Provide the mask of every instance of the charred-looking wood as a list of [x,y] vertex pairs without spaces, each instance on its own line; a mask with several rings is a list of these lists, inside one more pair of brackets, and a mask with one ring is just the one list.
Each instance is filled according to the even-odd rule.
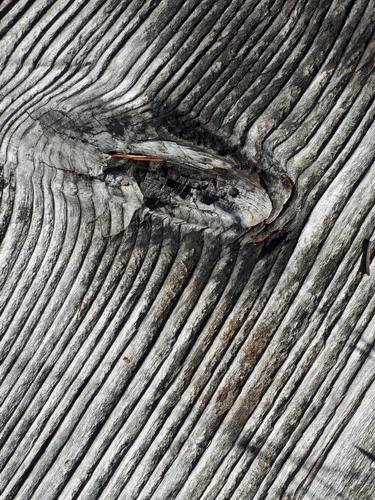
[[[166,131],[160,116],[146,120],[140,116],[140,123],[144,120],[143,130],[124,115],[124,124],[120,135],[115,135],[108,121],[98,122],[99,132],[95,129],[95,123],[90,116],[55,109],[32,115],[35,124],[34,133],[38,135],[40,127],[56,151],[70,149],[70,160],[65,165],[60,156],[52,157],[48,148],[48,163],[53,166],[58,161],[58,168],[73,170],[69,166],[83,156],[90,159],[85,168],[87,174],[99,178],[104,178],[111,184],[116,184],[115,178],[111,178],[114,169],[120,182],[130,176],[133,182],[128,183],[128,191],[137,191],[138,209],[145,208],[194,226],[228,234],[254,227],[253,235],[266,230],[267,226],[276,220],[292,194],[292,182],[284,172],[270,173],[254,166],[240,151],[218,151],[209,147],[187,141],[178,137],[179,128],[174,135]],[[167,134],[168,139],[138,140],[147,133],[163,137]],[[155,201],[155,192],[158,192],[159,202]],[[47,161],[43,151],[41,161]],[[142,170],[142,185],[138,184]],[[173,183],[177,189],[170,189]],[[163,121],[168,118],[163,114]]]
[[[125,160],[133,160],[120,163],[121,156],[111,153],[111,158],[115,159],[117,176],[121,171],[124,177],[130,177],[135,180],[144,198],[145,206],[171,216],[175,219],[214,230],[242,229],[257,226],[268,219],[272,212],[272,203],[257,174],[247,170],[240,170],[231,159],[215,155],[199,148],[168,141],[150,141],[132,145],[132,150],[141,151],[146,154],[141,155],[127,154]],[[106,172],[112,172],[114,163],[112,159]]]
[[375,283],[370,244],[375,239],[375,140],[374,1],[363,0],[1,0],[0,5],[0,499],[259,500],[371,500],[375,498],[375,369]]

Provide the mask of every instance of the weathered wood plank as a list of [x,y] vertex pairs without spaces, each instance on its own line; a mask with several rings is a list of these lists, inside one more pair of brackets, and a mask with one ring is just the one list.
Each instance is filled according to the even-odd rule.
[[[36,0],[0,3],[0,498],[246,499],[250,498],[371,499],[375,496],[374,380],[375,300],[374,254],[363,243],[375,239],[374,3],[367,0],[200,0],[102,0],[76,1]],[[112,156],[116,152],[156,157],[155,163]]]

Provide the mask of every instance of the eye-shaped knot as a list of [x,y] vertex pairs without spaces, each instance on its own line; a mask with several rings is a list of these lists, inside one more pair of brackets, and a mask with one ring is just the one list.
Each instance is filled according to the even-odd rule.
[[124,173],[135,180],[144,198],[144,205],[154,212],[165,214],[192,224],[214,228],[227,229],[233,228],[248,229],[266,221],[272,211],[272,202],[266,190],[259,180],[259,175],[249,169],[240,169],[238,164],[231,158],[213,153],[205,148],[169,141],[152,140],[129,144],[126,149],[132,152],[110,152],[111,159],[128,160],[115,166],[117,176],[121,167]]

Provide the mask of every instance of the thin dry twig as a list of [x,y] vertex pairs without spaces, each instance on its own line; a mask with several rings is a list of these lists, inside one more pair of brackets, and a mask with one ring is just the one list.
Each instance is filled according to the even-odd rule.
[[112,159],[113,158],[124,158],[135,161],[148,161],[156,163],[161,163],[163,160],[161,158],[144,155],[139,155],[123,153],[115,153],[111,154]]

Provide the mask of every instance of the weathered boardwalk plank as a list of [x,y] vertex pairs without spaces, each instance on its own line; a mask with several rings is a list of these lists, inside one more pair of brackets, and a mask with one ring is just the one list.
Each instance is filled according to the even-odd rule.
[[[374,2],[370,0],[21,0],[0,2],[0,498],[159,499],[371,499],[375,497],[375,362],[375,265],[365,240],[375,240],[375,71]],[[114,152],[153,157],[162,161],[148,162],[114,157]]]

